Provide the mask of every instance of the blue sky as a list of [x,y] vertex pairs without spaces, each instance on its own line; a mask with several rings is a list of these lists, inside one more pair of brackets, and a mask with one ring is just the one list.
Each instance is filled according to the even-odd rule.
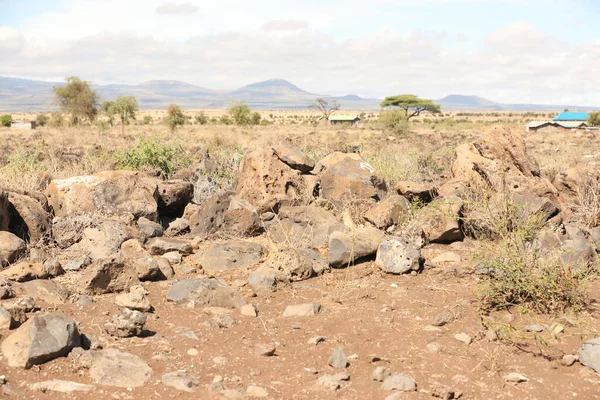
[[0,0],[0,49],[14,54],[9,61],[0,63],[0,75],[50,80],[76,75],[97,83],[136,83],[151,79],[175,79],[217,89],[230,89],[255,81],[277,77],[284,78],[309,91],[337,94],[355,93],[372,96],[410,92],[435,99],[450,93],[475,94],[498,101],[600,105],[600,91],[589,82],[595,80],[600,66],[600,0],[520,0],[448,0],[294,1],[258,0],[254,1],[156,0]]

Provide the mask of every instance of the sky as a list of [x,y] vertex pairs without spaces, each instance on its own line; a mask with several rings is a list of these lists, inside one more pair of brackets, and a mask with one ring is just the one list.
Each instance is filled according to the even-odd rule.
[[336,95],[355,94],[372,97],[409,93],[435,100],[449,94],[478,95],[497,102],[513,103],[566,104],[600,107],[600,0],[295,0],[217,0],[0,0],[0,76],[61,82],[66,76],[77,76],[96,84],[135,84],[150,80],[178,80],[213,89],[234,89],[250,83],[273,78],[285,79],[310,92]]

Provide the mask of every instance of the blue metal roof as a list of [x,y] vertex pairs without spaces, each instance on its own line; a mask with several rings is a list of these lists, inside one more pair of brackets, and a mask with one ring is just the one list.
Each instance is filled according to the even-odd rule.
[[565,112],[561,113],[552,120],[556,121],[587,121],[589,116],[589,114],[585,112]]

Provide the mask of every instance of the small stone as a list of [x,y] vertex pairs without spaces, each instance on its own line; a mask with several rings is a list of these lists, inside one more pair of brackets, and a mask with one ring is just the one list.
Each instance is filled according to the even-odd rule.
[[246,393],[249,397],[258,398],[264,398],[269,396],[268,392],[263,388],[262,387],[254,386],[249,386],[246,391]]
[[211,319],[215,326],[219,328],[230,328],[236,325],[238,322],[233,315],[229,314],[216,314]]
[[88,296],[84,295],[80,295],[77,301],[78,305],[82,306],[86,306],[92,304],[94,302],[92,298]]
[[314,316],[318,314],[321,309],[321,305],[318,303],[305,303],[303,304],[291,305],[287,306],[283,314],[284,317],[305,317]]
[[514,372],[512,372],[505,375],[504,378],[505,381],[510,383],[514,383],[527,382],[529,379],[525,376],[521,374]]
[[562,364],[566,366],[572,366],[575,362],[579,360],[579,357],[576,355],[566,354],[568,355],[564,355],[562,359]]
[[256,306],[253,304],[246,304],[240,308],[240,311],[241,315],[249,317],[257,317],[257,315],[258,315]]
[[496,331],[492,329],[488,329],[485,333],[485,336],[488,341],[493,342],[498,340],[498,336]]
[[73,260],[69,261],[64,265],[63,269],[69,271],[77,271],[82,269],[90,265],[92,262],[91,258],[87,256],[83,256]]
[[525,328],[525,330],[528,332],[543,332],[544,328],[540,325],[530,325]]
[[329,358],[328,361],[328,365],[334,368],[339,369],[346,368],[347,364],[348,364],[346,355],[345,355],[344,351],[340,348],[336,348],[332,353]]
[[254,350],[255,354],[259,355],[260,356],[265,356],[269,357],[274,355],[276,351],[276,346],[273,344],[260,344],[260,343],[255,345]]
[[350,375],[346,371],[331,375],[323,375],[317,379],[317,383],[333,391],[341,388],[343,381],[347,381],[350,379]]
[[472,343],[472,339],[468,334],[464,333],[457,333],[459,334],[455,334],[454,337],[455,339],[468,345],[469,345]]
[[77,392],[87,392],[95,389],[95,386],[69,381],[59,380],[53,379],[55,380],[40,382],[30,385],[31,390],[33,390],[45,392],[49,391],[56,392],[68,393]]
[[182,260],[182,258],[181,254],[177,251],[171,251],[173,252],[168,252],[162,255],[161,257],[166,259],[167,260],[172,264],[181,264]]
[[371,376],[372,380],[379,382],[383,382],[387,377],[391,375],[391,372],[386,368],[382,366],[378,366],[373,372]]
[[141,336],[144,330],[146,321],[146,315],[139,311],[133,310],[125,307],[118,315],[114,315],[105,325],[106,332],[113,336],[123,338],[137,336]]
[[560,324],[554,324],[550,329],[551,334],[556,335],[560,334],[564,332],[564,326]]
[[189,355],[192,356],[196,356],[200,353],[199,352],[197,349],[193,348],[192,348],[187,351],[188,356]]
[[433,353],[437,353],[441,352],[441,347],[439,344],[435,343],[428,343],[427,346],[428,350]]
[[400,400],[403,398],[403,394],[401,392],[398,392],[391,394],[384,399],[386,400]]
[[224,367],[228,365],[229,363],[229,359],[225,358],[227,357],[217,356],[212,359],[213,364],[218,367]]
[[431,324],[434,326],[439,327],[443,326],[453,321],[454,317],[453,313],[452,313],[448,311],[445,311],[435,316]]
[[250,371],[250,375],[253,376],[260,376],[262,374],[261,370],[257,369],[253,369]]
[[386,378],[381,386],[381,390],[388,391],[394,390],[405,391],[416,391],[417,387],[415,382],[412,377],[402,374],[396,375],[391,375]]
[[186,371],[177,371],[169,373],[163,375],[161,379],[162,383],[173,388],[187,392],[193,392],[195,387],[197,387],[200,383],[198,379],[192,376]]
[[310,338],[307,343],[309,344],[316,345],[322,342],[324,342],[326,341],[326,337],[322,336],[318,336]]

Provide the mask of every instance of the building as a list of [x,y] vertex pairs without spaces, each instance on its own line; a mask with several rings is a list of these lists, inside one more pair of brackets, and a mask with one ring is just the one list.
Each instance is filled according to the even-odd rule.
[[533,121],[528,123],[525,127],[527,132],[532,132],[550,130],[575,130],[579,129],[592,130],[598,130],[594,127],[589,127],[588,123],[584,121]]
[[354,126],[356,125],[360,122],[360,118],[356,115],[339,114],[337,115],[333,115],[329,116],[329,122],[331,125],[346,124],[351,124],[349,125]]
[[578,121],[587,122],[589,117],[589,114],[585,112],[563,112],[556,116],[553,120],[554,121]]
[[549,128],[556,128],[556,126],[553,122],[545,121],[533,121],[526,124],[526,132],[533,132],[546,129]]
[[13,121],[11,124],[10,128],[12,129],[25,130],[31,130],[36,129],[36,122],[34,121]]

